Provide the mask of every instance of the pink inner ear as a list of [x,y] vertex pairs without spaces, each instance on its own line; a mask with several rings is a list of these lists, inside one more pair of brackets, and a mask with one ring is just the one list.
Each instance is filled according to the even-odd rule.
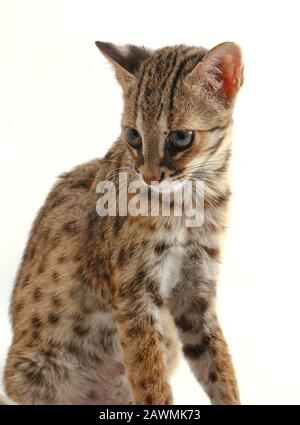
[[222,88],[228,98],[232,99],[236,94],[242,82],[241,80],[242,74],[241,57],[239,52],[232,51],[225,55],[217,66],[223,74],[218,75],[217,79],[220,81],[223,81],[223,86]]

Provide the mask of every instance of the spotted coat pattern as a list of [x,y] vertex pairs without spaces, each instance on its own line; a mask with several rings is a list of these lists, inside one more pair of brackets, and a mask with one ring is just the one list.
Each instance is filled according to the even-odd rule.
[[[230,133],[235,95],[242,82],[242,68],[239,48],[232,43],[225,43],[209,51],[202,48],[178,46],[151,51],[134,46],[119,47],[108,43],[97,43],[100,50],[113,64],[124,93],[124,110],[121,127],[130,126],[138,130],[143,140],[143,148],[139,153],[126,144],[123,133],[104,158],[92,161],[60,176],[35,220],[18,274],[12,298],[11,313],[14,334],[5,369],[5,386],[8,396],[16,402],[23,404],[172,404],[172,394],[169,378],[176,365],[179,350],[183,351],[196,377],[214,404],[239,404],[239,394],[230,355],[217,318],[214,306],[220,254],[220,243],[226,224],[230,191],[228,183],[228,164],[230,157]],[[117,216],[100,217],[96,211],[98,181],[109,179],[117,183],[119,173],[125,169],[137,179],[138,173],[153,175],[162,170],[169,179],[183,179],[201,178],[206,182],[204,225],[196,228],[185,228],[184,217]],[[169,130],[190,129],[195,132],[192,148],[176,153],[165,141]]]

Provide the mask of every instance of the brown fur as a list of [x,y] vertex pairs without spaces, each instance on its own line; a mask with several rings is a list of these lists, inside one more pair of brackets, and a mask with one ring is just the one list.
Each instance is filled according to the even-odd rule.
[[[85,164],[62,176],[48,197],[33,226],[14,290],[11,309],[14,335],[5,370],[6,393],[19,404],[102,404],[109,403],[172,404],[169,376],[175,366],[181,339],[183,351],[196,377],[203,386],[214,404],[239,404],[239,395],[230,356],[215,314],[214,303],[220,251],[220,240],[226,224],[227,207],[230,195],[227,174],[230,152],[229,133],[235,94],[242,82],[242,68],[239,48],[231,43],[224,44],[210,52],[204,49],[181,46],[164,48],[154,52],[132,46],[122,49],[107,43],[98,43],[98,47],[113,64],[124,92],[124,109],[122,125],[137,128],[143,139],[143,148],[140,154],[126,143],[123,133],[104,158]],[[98,197],[96,186],[99,181],[107,179],[117,182],[118,174],[125,166],[136,179],[137,172],[149,177],[162,172],[174,179],[199,178],[206,182],[204,226],[197,228],[184,228],[183,217],[121,217],[99,217],[95,210]],[[189,129],[196,131],[192,147],[180,153],[165,149],[161,141],[170,130]],[[228,65],[228,58],[235,63],[235,75]]]

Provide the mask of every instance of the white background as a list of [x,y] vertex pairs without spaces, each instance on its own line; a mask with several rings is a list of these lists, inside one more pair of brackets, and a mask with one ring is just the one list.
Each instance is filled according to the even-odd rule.
[[[233,198],[231,220],[219,285],[219,309],[221,321],[232,352],[239,381],[243,404],[265,404],[300,403],[299,286],[299,125],[300,73],[298,1],[231,1],[187,0],[158,1],[28,0],[1,0],[0,5],[0,171],[1,193],[0,228],[0,360],[2,367],[11,336],[8,318],[8,305],[16,272],[32,221],[58,174],[92,158],[102,156],[118,136],[121,108],[121,93],[108,64],[94,45],[95,40],[142,44],[152,48],[181,43],[210,47],[227,40],[238,42],[243,47],[245,66],[245,83],[238,100],[235,116],[235,141],[232,165]],[[185,364],[181,363],[173,382],[176,403],[209,403]]]

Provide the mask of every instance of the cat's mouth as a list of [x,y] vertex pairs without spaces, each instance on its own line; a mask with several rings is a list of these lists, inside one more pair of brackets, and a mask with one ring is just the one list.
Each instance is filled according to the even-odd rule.
[[186,180],[182,179],[173,179],[169,176],[164,173],[162,173],[162,175],[160,179],[150,180],[145,179],[145,178],[140,175],[139,174],[140,180],[144,186],[156,192],[173,192],[180,189],[184,186]]

